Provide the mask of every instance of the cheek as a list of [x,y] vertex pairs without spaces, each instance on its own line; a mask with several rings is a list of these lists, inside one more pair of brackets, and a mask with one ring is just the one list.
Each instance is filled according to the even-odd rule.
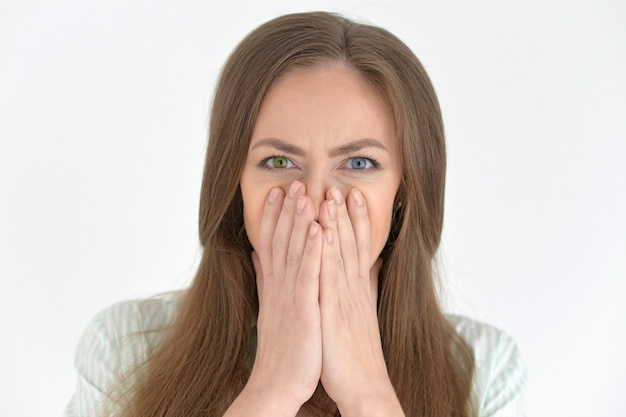
[[388,239],[391,226],[391,221],[393,206],[393,199],[395,194],[388,198],[366,198],[369,213],[371,236],[371,258],[372,264],[379,257]]
[[270,192],[264,194],[262,190],[254,187],[246,187],[242,185],[241,189],[243,202],[243,214],[245,230],[251,244],[256,251],[256,244],[258,240],[261,220],[262,218],[265,200],[265,196]]
[[258,239],[258,222],[256,218],[255,213],[251,211],[248,205],[244,201],[244,226],[249,240],[252,246],[256,251],[256,243]]

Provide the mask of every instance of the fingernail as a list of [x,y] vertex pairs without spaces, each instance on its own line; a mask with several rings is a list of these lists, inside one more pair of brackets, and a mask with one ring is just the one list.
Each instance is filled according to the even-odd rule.
[[353,189],[352,192],[352,196],[355,202],[358,206],[363,206],[364,202],[363,196],[361,192],[357,189]]
[[274,203],[278,197],[280,192],[280,190],[276,188],[273,188],[270,193],[268,199],[269,203]]
[[335,202],[332,200],[328,202],[327,207],[328,212],[330,220],[335,220],[336,216],[336,211]]
[[336,188],[332,188],[330,192],[333,199],[337,205],[340,205],[342,203],[343,199],[343,197],[340,191]]
[[310,227],[309,233],[309,237],[312,238],[314,238],[317,234],[319,230],[320,226],[315,222],[313,222]]
[[291,185],[288,193],[291,198],[295,197],[300,187],[300,183],[296,181],[294,181]]
[[328,243],[331,244],[333,243],[332,229],[326,229],[324,233],[325,238]]
[[298,199],[296,209],[297,213],[300,214],[302,213],[304,209],[306,204],[306,199],[302,196],[301,195]]

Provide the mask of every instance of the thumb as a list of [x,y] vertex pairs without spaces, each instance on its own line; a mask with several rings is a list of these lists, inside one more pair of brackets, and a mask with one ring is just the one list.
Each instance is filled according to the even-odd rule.
[[257,288],[259,300],[261,300],[263,292],[263,272],[261,264],[260,259],[257,253],[253,251],[251,255],[256,275]]

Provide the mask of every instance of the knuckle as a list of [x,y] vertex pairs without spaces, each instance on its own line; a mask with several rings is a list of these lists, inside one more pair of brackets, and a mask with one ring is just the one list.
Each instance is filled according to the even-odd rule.
[[335,262],[337,270],[343,270],[344,264],[344,262],[342,258],[341,257],[337,257]]
[[315,246],[311,244],[307,244],[304,249],[305,256],[306,255],[310,256],[314,255],[317,251],[316,247]]
[[340,209],[338,206],[337,213],[337,218],[342,220],[348,218],[349,220],[349,214],[345,206],[342,206]]
[[301,262],[301,257],[296,254],[289,252],[286,259],[287,265],[288,267],[299,266]]
[[286,242],[285,238],[280,235],[276,234],[272,240],[272,249],[275,253],[281,250],[285,247]]
[[352,243],[348,244],[347,244],[342,251],[345,256],[354,256],[358,255],[358,251],[356,245]]
[[282,214],[291,215],[294,211],[294,209],[293,204],[288,203],[290,202],[284,202],[286,203],[282,205],[281,212],[281,216]]

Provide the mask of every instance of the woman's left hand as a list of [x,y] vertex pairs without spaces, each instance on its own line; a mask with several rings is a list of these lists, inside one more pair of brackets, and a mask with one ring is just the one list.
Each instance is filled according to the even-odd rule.
[[370,244],[370,225],[366,203],[360,191],[353,189],[345,199],[337,188],[333,187],[327,193],[326,200],[320,209],[319,222],[323,228],[323,246],[320,279],[320,299],[322,334],[322,368],[321,381],[327,393],[337,404],[342,416],[378,415],[404,415],[389,379],[381,343],[377,314],[377,298],[378,276],[383,260],[371,261]]

